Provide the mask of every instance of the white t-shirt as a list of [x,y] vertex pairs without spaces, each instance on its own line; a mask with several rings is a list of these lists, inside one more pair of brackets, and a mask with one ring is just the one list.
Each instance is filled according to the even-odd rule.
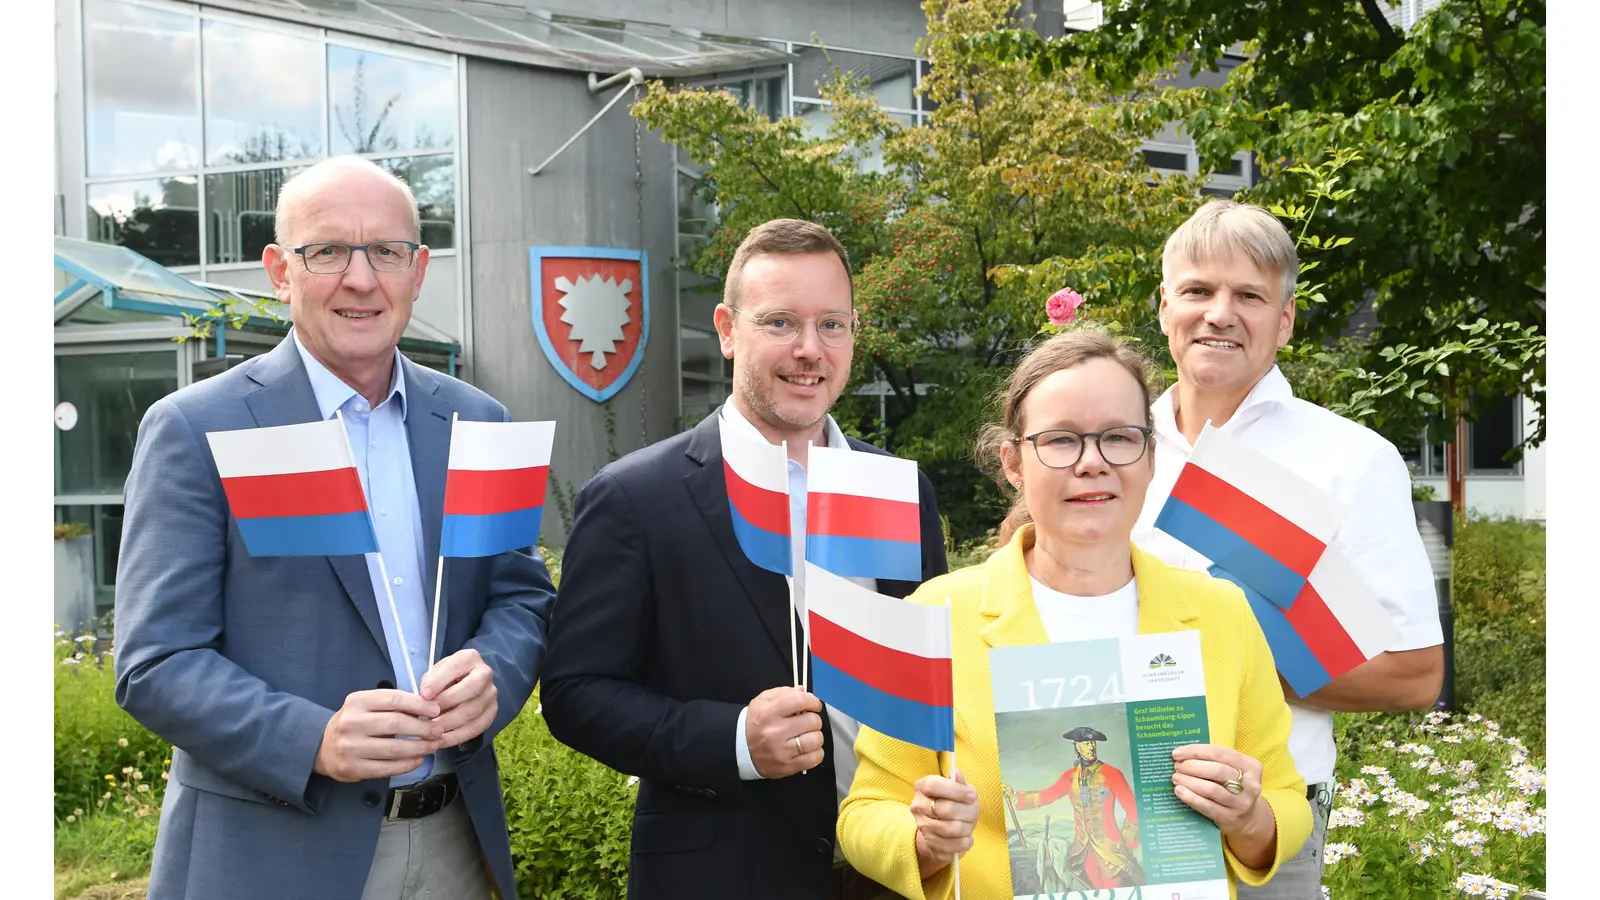
[[[1372,430],[1298,398],[1276,366],[1259,381],[1232,417],[1217,429],[1269,457],[1346,503],[1349,513],[1333,540],[1392,617],[1401,635],[1391,652],[1440,645],[1442,640],[1432,568],[1416,524],[1409,473],[1395,446]],[[1153,525],[1193,447],[1178,430],[1174,407],[1176,385],[1151,404],[1155,425],[1155,473],[1132,538],[1137,545],[1171,565],[1205,572],[1212,562]],[[1307,785],[1332,781],[1336,756],[1332,712],[1290,702],[1293,723],[1287,747]]]
[[1030,576],[1033,598],[1048,638],[1051,643],[1132,636],[1137,633],[1138,595],[1135,581],[1131,579],[1122,587],[1108,595],[1087,597],[1068,594],[1054,590]]

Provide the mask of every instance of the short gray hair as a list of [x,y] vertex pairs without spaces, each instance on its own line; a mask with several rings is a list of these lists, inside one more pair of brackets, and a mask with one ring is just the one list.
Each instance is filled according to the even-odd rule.
[[406,197],[412,213],[412,240],[421,241],[420,215],[413,191],[405,181],[367,158],[351,155],[330,157],[296,174],[283,183],[278,196],[274,229],[274,242],[288,248],[292,241],[293,221],[299,203],[305,194],[343,174],[354,173],[371,175],[390,182]]
[[1218,198],[1208,202],[1169,236],[1164,246],[1162,259],[1163,281],[1169,280],[1172,267],[1180,260],[1201,263],[1222,259],[1241,253],[1262,270],[1280,274],[1283,280],[1283,303],[1292,302],[1299,269],[1299,261],[1294,242],[1284,225],[1265,208]]

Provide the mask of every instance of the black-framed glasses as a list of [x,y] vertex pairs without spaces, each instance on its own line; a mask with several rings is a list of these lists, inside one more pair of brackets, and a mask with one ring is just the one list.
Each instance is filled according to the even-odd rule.
[[1074,467],[1083,456],[1084,448],[1090,440],[1094,442],[1101,457],[1111,466],[1126,466],[1139,461],[1147,451],[1152,431],[1144,426],[1128,425],[1103,430],[1099,432],[1079,433],[1068,430],[1047,430],[1015,439],[1012,443],[1032,442],[1040,463],[1047,467],[1061,469]]
[[[777,344],[789,344],[794,342],[804,329],[805,321],[793,312],[782,310],[771,311],[760,316],[756,316],[735,307],[727,306],[730,311],[748,319],[764,337]],[[857,316],[853,313],[832,313],[816,318],[815,325],[819,338],[824,345],[837,348],[850,344],[859,328]]]
[[406,270],[413,264],[416,253],[422,245],[416,242],[404,240],[389,240],[360,245],[354,245],[340,242],[322,242],[309,244],[291,249],[303,258],[307,270],[314,274],[336,274],[345,272],[355,252],[359,251],[363,253],[372,269],[377,272],[394,272]]

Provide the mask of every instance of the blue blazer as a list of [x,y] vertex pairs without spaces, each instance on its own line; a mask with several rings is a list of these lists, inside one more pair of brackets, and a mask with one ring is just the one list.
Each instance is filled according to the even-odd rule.
[[[311,771],[325,725],[351,692],[392,686],[393,671],[364,557],[253,557],[248,555],[232,517],[204,434],[213,431],[313,422],[320,417],[305,367],[292,341],[286,339],[270,352],[164,398],[152,406],[141,423],[125,496],[125,516],[115,602],[117,700],[138,722],[175,745],[148,889],[151,898],[359,900],[383,822],[387,778],[343,784]],[[544,565],[526,549],[487,558],[449,560],[439,621],[441,656],[472,646],[494,671],[499,711],[489,730],[469,743],[446,751],[495,882],[504,898],[516,897],[503,800],[492,739],[522,710],[540,671],[554,589]],[[469,385],[402,359],[408,404],[406,427],[422,520],[429,600],[437,569],[452,413],[466,420],[507,421],[506,407]]]

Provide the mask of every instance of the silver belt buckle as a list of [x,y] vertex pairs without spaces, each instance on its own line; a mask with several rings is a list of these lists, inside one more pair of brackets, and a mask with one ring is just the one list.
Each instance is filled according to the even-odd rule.
[[388,820],[393,821],[397,820],[399,812],[406,789],[400,788],[392,790],[393,796],[390,808],[387,814]]

